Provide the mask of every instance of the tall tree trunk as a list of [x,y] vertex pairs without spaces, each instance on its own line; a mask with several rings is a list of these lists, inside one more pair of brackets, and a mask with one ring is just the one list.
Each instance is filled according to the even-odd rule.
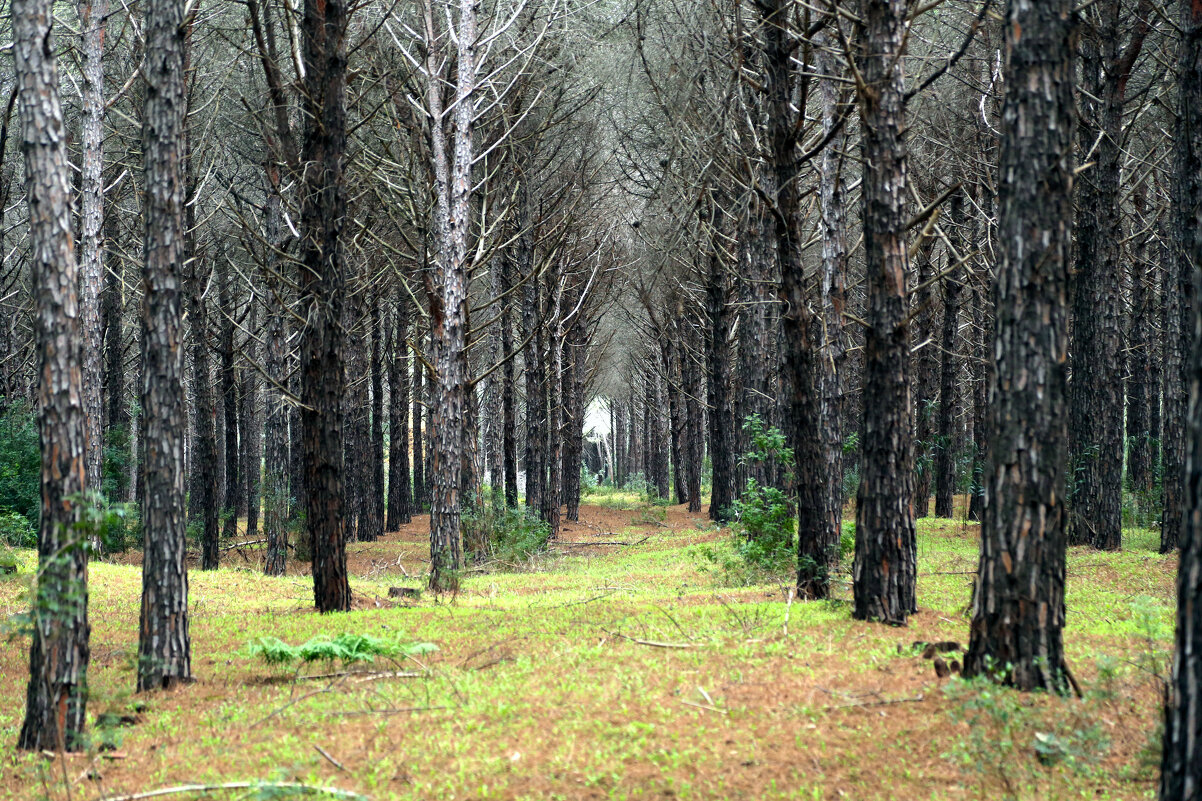
[[[206,304],[202,296],[209,276],[199,268],[200,260],[193,257],[187,287],[187,295],[189,306],[189,322],[195,391],[196,446],[192,469],[195,507],[201,522],[201,542],[207,556],[216,562],[216,549],[218,544],[220,520],[220,499],[217,468],[216,407],[211,365]],[[193,238],[189,237],[186,246],[191,244]]]
[[397,531],[401,525],[411,523],[412,505],[412,488],[410,470],[409,425],[409,406],[410,398],[408,346],[409,328],[409,302],[402,289],[397,288],[395,304],[394,322],[390,330],[393,334],[388,352],[389,366],[389,402],[390,415],[388,504],[387,509],[387,531]]
[[346,30],[349,12],[344,0],[305,0],[303,13],[305,82],[303,97],[304,136],[301,160],[304,165],[301,203],[300,306],[306,324],[301,343],[302,407],[301,421],[307,520],[311,541],[315,604],[318,612],[349,611],[351,598],[346,572],[343,471],[342,402],[344,396],[342,310],[345,280],[342,234],[346,216],[344,169],[346,142]]
[[86,459],[88,488],[97,491],[101,489],[103,456],[100,294],[104,275],[103,241],[104,217],[102,172],[103,168],[104,71],[103,64],[105,27],[108,14],[108,0],[78,0],[79,22],[83,33],[83,72],[80,181],[79,188],[80,241],[79,256],[80,290],[79,302],[80,328],[83,339],[83,400],[88,422]]
[[[694,514],[700,513],[702,506],[701,492],[702,470],[704,455],[704,424],[702,410],[702,375],[700,367],[694,354],[685,349],[682,354],[682,376],[685,405],[686,445],[685,450],[688,512]],[[699,320],[691,319],[688,323],[693,337],[702,334],[703,328]],[[684,319],[683,307],[678,306],[679,319]]]
[[[956,351],[959,325],[959,310],[962,286],[958,273],[960,268],[953,269],[954,263],[948,265],[948,274],[943,277],[943,312],[941,340],[940,392],[939,396],[935,467],[935,517],[948,518],[953,517],[954,497],[956,485],[955,463],[956,449],[954,419],[958,404],[957,389],[959,385],[959,357]],[[963,196],[958,190],[951,199],[949,216],[954,227],[950,238],[955,250],[949,254],[949,261],[964,259],[963,238],[958,234],[963,223]]]
[[[821,408],[823,451],[822,475],[826,477],[827,485],[824,495],[826,524],[836,532],[836,543],[841,532],[844,493],[843,484],[844,462],[843,456],[844,416],[843,387],[847,345],[843,325],[843,315],[846,309],[846,280],[848,253],[845,189],[842,171],[842,160],[849,138],[845,132],[834,133],[839,114],[837,85],[831,76],[819,80],[823,133],[833,137],[823,153],[819,169],[819,199],[822,242],[821,313],[813,322],[819,329],[815,337],[819,350],[815,365]],[[824,48],[817,48],[820,74],[836,76],[834,60]]]
[[674,326],[663,343],[661,361],[664,371],[668,408],[671,473],[675,504],[685,504],[688,500],[688,492],[685,483],[684,458],[683,454],[685,445],[684,440],[686,435],[684,410],[680,389],[681,378],[680,369],[680,357],[677,343],[673,341],[680,335]]
[[[914,496],[915,516],[921,518],[928,517],[931,491],[933,484],[935,414],[937,385],[938,361],[933,343],[934,331],[934,289],[929,287],[916,291],[911,299],[915,322],[914,347],[921,347],[917,354],[914,387],[914,441],[916,470]],[[935,270],[932,258],[936,239],[928,237],[919,244],[916,255],[917,267],[917,286],[928,285]]]
[[[1153,435],[1150,430],[1150,407],[1152,402],[1159,400],[1151,380],[1154,360],[1152,355],[1153,305],[1156,299],[1148,254],[1148,245],[1151,237],[1151,233],[1139,235],[1133,242],[1129,268],[1131,284],[1127,363],[1128,375],[1126,401],[1128,482],[1132,490],[1144,496],[1150,495],[1154,481],[1151,457]],[[1134,192],[1133,203],[1137,225],[1142,224],[1146,213],[1146,190],[1141,184]]]
[[[522,328],[525,340],[524,359],[526,406],[526,429],[524,463],[526,472],[525,482],[526,506],[541,514],[544,487],[546,434],[545,365],[542,357],[543,323],[538,319],[540,304],[539,280],[529,272],[522,272],[526,282],[523,288]],[[527,258],[519,238],[519,267],[533,268],[532,254]]]
[[[804,598],[828,598],[830,572],[838,557],[838,526],[828,515],[830,483],[825,472],[822,431],[828,422],[820,417],[824,409],[819,396],[820,387],[810,300],[805,283],[800,227],[802,215],[797,156],[799,126],[794,109],[793,61],[796,57],[791,24],[792,5],[784,0],[772,0],[761,7],[765,29],[765,65],[767,78],[768,120],[773,182],[776,189],[775,238],[781,278],[778,289],[784,345],[781,362],[782,393],[787,403],[783,428],[794,451],[798,524],[798,594]],[[795,88],[801,93],[800,105],[804,107],[807,81]]]
[[988,455],[987,422],[989,385],[992,379],[991,357],[992,328],[987,315],[984,281],[978,278],[972,289],[973,337],[972,383],[973,425],[973,453],[968,514],[968,520],[978,521],[982,519],[984,500],[986,460]]
[[145,7],[146,64],[143,70],[147,84],[142,127],[145,193],[142,325],[141,460],[140,502],[144,535],[137,691],[172,687],[191,678],[184,500],[183,443],[185,424],[183,404],[183,350],[181,346],[181,281],[185,258],[185,161],[186,102],[184,86],[187,39],[183,4],[174,0],[149,0]]
[[25,717],[16,745],[23,750],[77,751],[87,747],[82,735],[86,719],[89,624],[87,614],[87,546],[75,525],[81,518],[79,496],[87,487],[86,455],[88,424],[80,372],[82,360],[77,290],[78,272],[71,233],[70,193],[63,121],[51,29],[53,8],[50,0],[14,0],[11,9],[27,204],[30,210],[30,265],[33,281],[40,463],[41,511],[38,532],[39,565],[32,612],[32,632]]
[[[501,400],[503,423],[502,429],[503,467],[505,486],[505,504],[512,509],[518,505],[517,463],[517,427],[515,363],[512,329],[512,302],[507,299],[502,305],[500,324],[501,328],[501,351],[506,360],[502,368]],[[502,260],[502,292],[508,292],[512,286],[513,265],[508,257]]]
[[267,541],[265,574],[275,576],[284,575],[287,561],[288,535],[286,524],[289,506],[289,446],[288,411],[282,390],[287,381],[287,361],[285,325],[286,306],[280,272],[280,254],[286,245],[280,189],[281,177],[278,166],[269,161],[265,225],[266,242],[264,280],[268,294],[267,318],[265,334],[265,367],[268,378],[265,395],[263,499],[264,536]]
[[1166,708],[1159,798],[1163,801],[1198,798],[1202,792],[1202,652],[1197,645],[1202,639],[1202,494],[1202,312],[1197,304],[1201,297],[1202,264],[1202,1],[1182,0],[1179,4],[1180,39],[1178,58],[1178,92],[1173,193],[1173,218],[1177,265],[1181,274],[1188,272],[1194,290],[1189,317],[1193,343],[1187,371],[1190,387],[1184,489],[1181,505],[1185,508],[1180,523],[1180,556],[1177,585],[1178,601],[1175,656],[1169,699]]
[[999,175],[999,239],[1001,254],[996,295],[995,372],[990,391],[991,436],[982,527],[979,581],[974,597],[970,642],[964,665],[965,676],[990,676],[1023,690],[1066,690],[1063,650],[1066,521],[1064,494],[1067,447],[1066,412],[1067,291],[1071,245],[1074,123],[1072,54],[1073,8],[1072,0],[1049,0],[1043,3],[1008,0],[1004,30],[1007,59]]
[[546,454],[547,479],[542,498],[542,519],[548,524],[551,540],[559,536],[563,487],[562,483],[563,413],[562,379],[563,369],[562,294],[559,284],[560,271],[557,269],[548,274],[546,289],[550,302],[544,309],[549,323],[547,327],[547,410],[548,418],[546,427],[548,442]]
[[370,315],[371,325],[371,424],[369,457],[367,461],[370,469],[370,483],[367,507],[369,514],[367,520],[369,541],[379,540],[384,530],[385,479],[384,462],[384,430],[383,426],[384,404],[383,393],[384,375],[383,352],[381,339],[383,334],[379,297],[372,299]]
[[868,302],[863,386],[862,475],[857,497],[856,542],[853,576],[854,617],[903,626],[916,607],[916,543],[912,502],[914,489],[909,372],[910,335],[907,314],[906,179],[904,97],[900,57],[907,7],[903,0],[866,0],[862,9],[865,27],[860,64],[865,83],[858,93],[862,128],[862,153],[865,163],[877,166],[866,173],[862,194],[862,206]]
[[[463,556],[460,526],[462,466],[465,445],[464,422],[471,389],[467,354],[468,314],[468,239],[471,215],[473,94],[476,88],[476,17],[478,0],[459,0],[453,108],[444,113],[441,84],[443,35],[434,33],[434,11],[431,2],[426,5],[428,106],[433,122],[431,135],[436,193],[435,223],[438,258],[427,284],[436,369],[432,423],[434,437],[430,529],[431,568],[429,584],[435,591],[456,590]],[[454,120],[448,155],[447,116]],[[450,1],[438,10],[450,15]]]
[[1076,260],[1074,277],[1069,422],[1071,472],[1069,542],[1110,550],[1121,548],[1121,501],[1123,454],[1123,377],[1120,316],[1121,273],[1119,248],[1121,221],[1119,194],[1123,92],[1113,72],[1119,57],[1119,0],[1103,0],[1081,14],[1089,22],[1082,38],[1082,105],[1078,143],[1081,154],[1092,153],[1093,167],[1083,172],[1077,183],[1079,212],[1076,218]]
[[[237,515],[241,494],[238,431],[238,385],[235,364],[235,342],[234,305],[228,261],[224,249],[219,247],[217,254],[217,267],[221,321],[220,349],[221,357],[221,384],[225,438],[225,494],[223,504],[224,521],[222,534],[228,541],[237,537]],[[218,568],[218,557],[217,544],[212,542],[211,548],[207,543],[203,550],[202,568],[208,570]]]
[[[105,364],[103,394],[105,401],[104,448],[111,448],[114,456],[124,451],[127,458],[130,439],[130,417],[125,395],[125,358],[123,261],[117,258],[104,273],[105,284],[102,296],[103,343]],[[134,464],[132,459],[119,457],[104,465],[105,492],[111,501],[126,501],[131,484],[128,465]],[[115,237],[115,215],[106,221],[110,241]]]
[[258,302],[253,293],[249,299],[250,307],[247,326],[249,334],[245,346],[245,354],[249,364],[243,372],[242,410],[241,415],[243,438],[242,446],[243,462],[242,473],[245,478],[244,494],[247,513],[246,539],[255,539],[258,535],[261,503],[262,418],[259,412],[259,394],[260,379],[257,365],[259,360],[257,339],[259,335],[258,318]]
[[413,374],[412,427],[413,467],[413,511],[421,514],[426,504],[424,460],[424,439],[422,429],[423,405],[423,392],[425,367],[415,356]]
[[1202,11],[1196,2],[1183,0],[1180,7],[1182,35],[1178,57],[1179,109],[1174,131],[1171,220],[1172,257],[1164,285],[1166,303],[1164,373],[1163,470],[1164,501],[1160,553],[1171,553],[1184,541],[1183,533],[1189,495],[1186,471],[1187,398],[1193,376],[1189,360],[1194,348],[1193,309],[1197,299],[1194,277],[1197,238],[1196,215],[1202,203],[1202,189],[1197,178],[1202,171],[1202,145],[1198,140],[1199,37],[1202,33]]
[[[502,502],[504,485],[503,436],[503,422],[501,413],[503,376],[499,370],[495,370],[485,379],[483,419],[485,461],[493,506],[498,506]],[[488,369],[492,369],[505,354],[502,345],[501,319],[498,310],[507,302],[505,298],[489,309],[489,313],[497,317],[488,327]],[[490,266],[491,291],[494,298],[500,298],[503,292],[503,276],[506,254],[500,253],[492,258]]]
[[709,436],[712,471],[712,483],[709,518],[721,522],[729,522],[735,498],[735,428],[732,377],[731,329],[734,317],[730,308],[730,281],[722,256],[725,246],[722,230],[723,211],[719,199],[711,196],[706,200],[709,205],[708,233],[709,237],[706,285],[706,300],[709,329],[706,336],[707,386],[707,405],[709,409]]

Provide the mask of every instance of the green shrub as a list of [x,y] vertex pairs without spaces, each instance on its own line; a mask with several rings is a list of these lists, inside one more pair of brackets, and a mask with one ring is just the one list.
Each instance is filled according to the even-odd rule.
[[39,437],[36,418],[28,404],[22,402],[11,405],[0,411],[0,511],[15,512],[35,525],[40,516],[40,473],[41,469]]
[[503,505],[486,504],[464,513],[461,519],[465,548],[470,556],[477,562],[492,561],[515,566],[528,560],[533,556],[545,550],[550,537],[550,528],[531,511],[524,507],[510,508]]
[[0,544],[20,548],[37,548],[37,533],[32,523],[22,514],[15,512],[6,512],[0,511]]
[[599,487],[596,474],[591,471],[585,463],[582,463],[580,467],[580,490],[582,495],[591,495],[598,491]]
[[398,643],[366,635],[345,633],[332,638],[323,634],[297,646],[293,646],[273,637],[263,637],[248,643],[243,655],[249,658],[259,658],[267,665],[274,668],[288,668],[297,663],[304,665],[320,662],[332,663],[336,661],[346,666],[374,661],[377,656],[388,658],[427,653],[438,649],[433,644],[424,642],[412,643]]

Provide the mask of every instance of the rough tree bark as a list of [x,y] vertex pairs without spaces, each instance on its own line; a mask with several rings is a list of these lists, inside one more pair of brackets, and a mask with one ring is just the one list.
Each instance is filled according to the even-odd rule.
[[1072,226],[1073,138],[1072,0],[1008,0],[1005,27],[1006,73],[999,174],[999,238],[1001,258],[997,274],[994,374],[990,392],[991,439],[986,472],[978,587],[974,595],[970,642],[964,665],[965,677],[987,675],[1023,690],[1044,689],[1064,692],[1063,648],[1066,524],[1064,496],[1067,455],[1066,407],[1067,297]]
[[[217,269],[221,323],[220,348],[221,360],[221,388],[223,409],[224,435],[225,492],[222,511],[223,517],[222,535],[229,541],[237,536],[237,511],[241,494],[241,485],[239,481],[238,402],[238,389],[235,362],[235,343],[234,304],[228,262],[224,248],[219,247],[217,251]],[[202,569],[216,569],[218,565],[218,543],[205,541],[202,545]]]
[[1202,1],[1180,0],[1179,7],[1180,38],[1178,60],[1178,98],[1173,209],[1178,261],[1183,273],[1188,267],[1195,290],[1189,328],[1194,340],[1188,367],[1190,394],[1186,468],[1180,542],[1181,550],[1177,585],[1178,601],[1175,656],[1169,701],[1166,706],[1160,789],[1160,801],[1180,801],[1202,797],[1202,652],[1198,645],[1202,636],[1202,313],[1196,304],[1202,296],[1202,287],[1198,287],[1202,265]]
[[[1148,247],[1152,236],[1151,231],[1136,237],[1132,244],[1129,271],[1131,284],[1127,358],[1128,376],[1126,398],[1128,483],[1132,490],[1147,496],[1152,490],[1155,477],[1152,460],[1154,434],[1150,430],[1151,417],[1150,406],[1160,401],[1152,380],[1154,368],[1153,347],[1153,313],[1156,297],[1153,272],[1149,268]],[[1142,185],[1134,190],[1132,202],[1137,226],[1143,224],[1147,210],[1146,188]]]
[[185,425],[183,398],[183,349],[181,345],[181,278],[185,255],[184,207],[185,203],[184,143],[186,119],[185,56],[187,37],[183,3],[173,0],[149,0],[145,7],[146,64],[143,69],[146,83],[142,128],[145,191],[142,326],[142,407],[140,503],[144,536],[141,607],[137,672],[137,691],[172,687],[191,678],[184,497],[183,444]]
[[103,56],[108,0],[79,0],[78,9],[83,38],[82,94],[81,153],[79,188],[80,241],[79,252],[79,305],[83,360],[82,368],[84,404],[88,422],[86,463],[87,467],[87,487],[100,491],[103,457],[100,294],[104,273],[103,238],[104,214],[102,169],[104,160],[102,134],[105,104]]
[[244,347],[244,353],[249,363],[242,375],[243,388],[241,400],[242,442],[242,474],[245,479],[244,494],[246,509],[246,539],[255,539],[258,534],[261,497],[262,418],[259,412],[260,378],[258,370],[258,300],[253,292],[248,300],[250,306],[247,318],[248,337]]
[[[435,228],[438,253],[434,268],[428,273],[427,284],[436,369],[434,402],[431,422],[434,436],[430,530],[431,566],[429,585],[435,591],[456,590],[463,554],[460,524],[462,460],[465,444],[463,421],[468,411],[469,371],[466,347],[467,327],[468,239],[471,216],[473,144],[472,139],[473,108],[472,97],[476,88],[477,0],[460,0],[458,12],[454,96],[451,110],[444,110],[441,61],[444,37],[434,32],[434,20],[452,12],[449,0],[443,0],[436,15],[432,0],[425,5],[427,40],[427,92],[436,193]],[[454,120],[448,155],[448,114]]]
[[[938,360],[933,342],[934,330],[934,291],[932,285],[914,292],[911,300],[914,317],[914,347],[922,346],[915,357],[914,395],[915,485],[914,496],[915,516],[922,519],[928,516],[933,479],[934,449],[933,439],[937,384]],[[927,236],[918,246],[916,254],[916,286],[928,285],[934,271],[933,254],[936,239]]]
[[78,273],[71,231],[70,194],[63,120],[51,29],[53,12],[51,0],[15,0],[11,5],[17,87],[27,204],[30,211],[30,266],[33,282],[40,459],[41,512],[38,533],[39,573],[34,593],[26,710],[17,745],[24,750],[77,751],[87,746],[81,736],[86,718],[89,622],[87,615],[87,546],[74,524],[80,520],[81,495],[87,487],[86,452],[88,423],[80,371],[82,361],[77,289]]
[[301,419],[307,523],[310,532],[315,603],[318,612],[349,611],[351,598],[346,569],[341,405],[344,396],[342,310],[345,279],[342,235],[346,214],[344,167],[346,144],[345,92],[347,59],[346,32],[349,10],[344,0],[305,0],[303,13],[305,84],[303,95],[304,136],[301,158],[304,179],[301,194],[300,309],[306,323],[301,343],[302,407]]
[[[730,282],[723,255],[726,246],[722,230],[725,213],[718,198],[707,192],[709,249],[706,279],[706,303],[709,328],[706,338],[707,386],[707,404],[709,408],[709,433],[712,470],[712,483],[709,518],[721,522],[730,521],[735,497],[734,447],[735,441],[731,335],[733,316],[730,307]],[[626,448],[627,462],[631,455],[631,448]],[[633,414],[630,427],[633,432]]]
[[959,234],[963,225],[963,194],[958,190],[951,198],[949,216],[952,226],[949,238],[954,249],[949,255],[948,273],[943,278],[943,314],[941,336],[940,392],[937,419],[937,433],[935,461],[935,517],[952,518],[956,484],[955,463],[956,449],[954,419],[958,402],[957,391],[959,384],[959,356],[956,351],[958,339],[959,311],[962,286],[958,268],[953,270],[954,260],[958,261],[964,257],[963,237]]
[[421,513],[426,505],[424,458],[424,439],[422,429],[423,407],[423,392],[425,367],[415,356],[414,360],[412,402],[412,427],[411,444],[413,452],[412,507],[414,513]]
[[370,481],[367,502],[368,515],[366,520],[368,541],[376,541],[383,535],[385,507],[384,430],[383,426],[384,406],[384,358],[382,341],[383,331],[379,297],[372,299],[370,312],[371,358],[371,411],[370,454],[367,460],[370,471]]
[[410,401],[408,341],[409,333],[409,301],[402,288],[397,287],[393,324],[389,329],[392,334],[388,349],[389,371],[390,424],[388,502],[386,527],[388,531],[397,531],[401,525],[411,522],[412,508],[412,488],[410,471],[409,424],[409,405]]
[[[507,358],[502,368],[502,385],[501,390],[503,425],[502,440],[503,455],[502,462],[505,480],[505,504],[512,509],[518,505],[517,460],[516,370],[512,332],[512,301],[506,301],[502,307],[500,323],[501,329],[501,352]],[[509,258],[504,258],[502,262],[501,291],[508,292],[512,285],[513,264]]]
[[864,356],[861,480],[857,497],[855,557],[853,571],[854,617],[903,626],[916,608],[916,544],[912,500],[914,487],[909,376],[910,339],[906,291],[907,247],[905,240],[906,175],[903,80],[900,59],[907,9],[904,0],[866,0],[862,8],[864,27],[860,60],[864,83],[857,93],[863,130],[861,150],[864,161],[877,167],[866,173],[862,193],[862,209],[867,291],[867,323]]
[[845,189],[841,164],[849,139],[845,131],[835,133],[833,128],[838,124],[839,98],[836,83],[830,76],[837,76],[835,60],[825,48],[819,46],[816,50],[819,72],[827,76],[819,80],[823,135],[833,137],[823,153],[819,167],[819,199],[822,252],[820,314],[815,316],[819,354],[815,366],[820,395],[824,462],[821,470],[828,484],[824,494],[826,525],[835,528],[837,541],[841,528],[844,497],[843,483],[844,461],[843,456],[844,416],[843,387],[847,345],[843,325],[843,314],[846,309],[846,279],[848,254]]
[[1093,168],[1083,172],[1077,184],[1078,193],[1073,308],[1069,418],[1071,482],[1069,489],[1069,542],[1110,550],[1121,548],[1121,501],[1123,458],[1123,360],[1121,327],[1120,196],[1122,113],[1126,81],[1143,39],[1138,22],[1125,53],[1120,47],[1120,0],[1102,0],[1080,14],[1085,30],[1081,40],[1081,106],[1078,145],[1081,154],[1092,153]]

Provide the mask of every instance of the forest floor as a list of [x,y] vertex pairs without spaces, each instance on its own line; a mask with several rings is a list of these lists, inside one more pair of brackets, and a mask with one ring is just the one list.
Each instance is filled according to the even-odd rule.
[[[90,752],[60,757],[15,753],[27,676],[27,638],[0,640],[0,798],[101,799],[191,784],[250,783],[251,788],[214,792],[209,798],[276,798],[283,782],[333,788],[374,799],[845,798],[855,799],[1152,798],[1155,790],[1161,678],[1168,668],[1173,620],[1175,558],[1158,556],[1153,531],[1129,530],[1121,554],[1072,549],[1069,556],[1067,654],[1084,699],[1019,694],[937,675],[914,642],[967,641],[971,578],[977,562],[976,526],[955,520],[919,520],[919,612],[906,629],[852,621],[845,575],[832,602],[790,603],[787,580],[734,588],[718,566],[730,551],[729,534],[681,507],[647,507],[607,499],[610,508],[587,504],[560,537],[566,544],[515,569],[467,573],[456,598],[389,599],[389,587],[419,587],[429,550],[424,516],[376,543],[349,545],[355,612],[323,617],[312,612],[312,587],[298,564],[287,578],[264,578],[255,559],[226,551],[221,571],[190,571],[191,633],[195,683],[173,691],[133,695],[140,577],[136,564],[96,563],[91,568]],[[247,654],[248,643],[268,635],[292,644],[343,632],[434,643],[433,653],[320,678],[275,670]],[[0,621],[25,610],[29,570],[0,579]],[[310,674],[342,673],[338,664],[311,668]]]

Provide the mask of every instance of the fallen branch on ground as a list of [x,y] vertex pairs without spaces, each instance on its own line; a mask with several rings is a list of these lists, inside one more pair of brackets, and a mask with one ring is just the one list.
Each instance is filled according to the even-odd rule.
[[325,795],[340,798],[366,801],[366,797],[359,794],[334,788],[324,787],[292,782],[230,782],[218,784],[198,784],[182,785],[145,792],[104,798],[104,801],[140,801],[144,799],[187,793],[207,793],[231,790],[288,790],[302,794]]
[[687,649],[697,647],[697,645],[688,643],[676,643],[645,640],[633,638],[619,633],[606,631],[611,636],[621,638],[635,643],[652,647],[671,649]]

